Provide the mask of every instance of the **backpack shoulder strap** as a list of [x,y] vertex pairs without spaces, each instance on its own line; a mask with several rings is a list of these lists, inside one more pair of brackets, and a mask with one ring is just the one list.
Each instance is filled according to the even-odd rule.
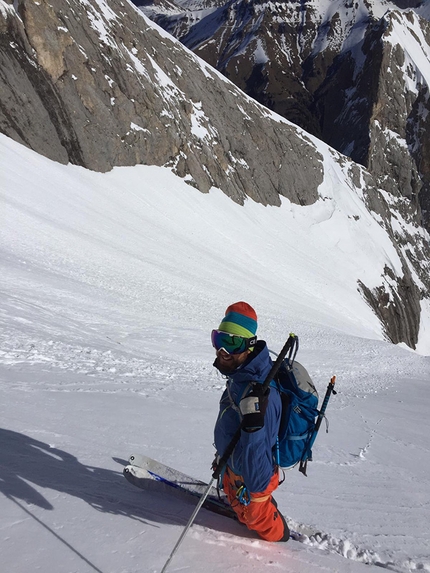
[[[227,384],[227,391],[230,404],[231,408],[235,411],[241,416],[240,408],[239,407],[234,401],[230,391],[230,384]],[[242,398],[248,393],[252,386],[251,382],[250,384],[244,385],[244,388],[238,397],[238,404],[239,404]]]

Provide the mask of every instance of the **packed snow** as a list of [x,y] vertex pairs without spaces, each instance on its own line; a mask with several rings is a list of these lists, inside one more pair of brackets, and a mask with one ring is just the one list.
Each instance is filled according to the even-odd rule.
[[0,329],[1,431],[0,468],[1,570],[25,573],[34,571],[120,573],[160,572],[193,509],[188,503],[135,489],[122,477],[122,468],[131,452],[143,453],[204,481],[211,479],[212,430],[224,381],[214,370],[209,331],[218,325],[228,304],[243,299],[254,306],[259,316],[259,335],[277,352],[292,330],[300,337],[299,361],[307,367],[322,397],[332,374],[337,374],[337,393],[328,407],[329,432],[320,432],[306,479],[294,468],[275,495],[280,507],[293,524],[311,525],[322,533],[301,543],[271,544],[261,541],[234,521],[201,510],[168,571],[258,573],[269,568],[291,573],[360,572],[381,567],[396,571],[430,571],[429,356],[430,329],[427,322],[420,335],[422,355],[384,341],[380,325],[356,289],[357,274],[364,272],[363,280],[374,281],[381,263],[397,264],[395,255],[360,201],[360,190],[342,189],[342,170],[325,157],[326,178],[320,189],[321,200],[311,207],[299,207],[284,199],[281,207],[264,207],[249,201],[241,208],[216,189],[203,195],[164,168],[142,166],[117,168],[105,175],[54,163],[0,135],[1,203],[0,250]]

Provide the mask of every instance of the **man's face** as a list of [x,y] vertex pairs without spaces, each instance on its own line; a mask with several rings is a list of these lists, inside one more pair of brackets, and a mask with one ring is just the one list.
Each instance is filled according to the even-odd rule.
[[246,350],[245,352],[238,354],[230,354],[226,353],[222,348],[215,353],[217,357],[215,363],[217,367],[222,371],[227,373],[231,373],[235,371],[238,367],[244,363],[249,356],[250,350]]

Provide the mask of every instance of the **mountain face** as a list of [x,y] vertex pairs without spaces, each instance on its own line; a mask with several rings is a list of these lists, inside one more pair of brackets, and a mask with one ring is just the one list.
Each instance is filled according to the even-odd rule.
[[[398,101],[394,119],[382,108],[373,107],[368,159],[369,171],[324,145],[313,137],[248,97],[224,77],[146,19],[131,3],[124,0],[52,0],[48,3],[31,0],[0,0],[0,131],[20,143],[56,161],[76,164],[97,171],[106,171],[118,165],[150,164],[170,167],[172,171],[203,192],[216,186],[239,204],[249,198],[267,205],[280,205],[282,195],[292,202],[303,206],[330,199],[321,195],[319,188],[325,179],[334,177],[337,185],[362,205],[388,236],[402,264],[396,270],[388,263],[380,269],[380,285],[368,284],[364,276],[356,286],[379,317],[387,338],[396,343],[403,342],[414,348],[418,339],[421,314],[430,296],[430,266],[429,237],[420,224],[421,213],[417,198],[418,181],[425,166],[417,167],[418,157],[424,165],[427,158],[420,143],[424,139],[427,99],[425,88],[415,95],[413,80],[409,82],[410,92]],[[324,80],[316,76],[314,91],[333,98],[336,80],[328,72],[334,69],[334,57]],[[264,4],[235,4],[234,11],[243,6],[243,22],[252,20]],[[298,54],[311,53],[312,43],[306,30],[306,17],[301,42],[294,46]],[[404,127],[403,136],[416,142],[413,159],[408,145],[399,133],[386,126],[388,121]],[[382,51],[379,58],[393,69],[395,56],[402,63],[403,52],[389,54]],[[221,18],[226,5],[207,3],[203,11]],[[366,69],[364,57],[355,80],[363,98],[366,81],[359,76]],[[405,74],[399,76],[399,92],[408,73],[415,74],[410,58],[404,60]],[[388,95],[378,79],[379,100],[397,101],[395,90]],[[393,166],[389,178],[377,161],[378,152]],[[239,33],[236,54],[246,53],[248,44]],[[368,35],[363,34],[363,54],[374,51]],[[345,67],[359,61],[345,54],[345,63],[338,59],[339,70]],[[387,34],[387,28],[380,23],[374,26],[374,34]],[[297,109],[308,109],[299,105],[301,84],[296,78]],[[258,52],[262,71],[269,61],[263,62],[267,47]],[[235,71],[226,47],[223,61]],[[351,91],[351,99],[359,110],[361,99]],[[409,105],[414,106],[415,115],[404,118]],[[416,13],[406,15],[414,26]],[[290,10],[296,10],[296,3],[285,3]],[[399,15],[392,16],[394,30]],[[308,112],[309,126],[314,112]],[[185,33],[194,34],[192,27]]]
[[323,175],[320,160],[309,140],[294,129],[270,118],[267,110],[252,104],[232,85],[228,84],[213,70],[199,63],[177,43],[154,30],[131,4],[116,0],[55,0],[51,3],[22,0],[16,2],[1,0],[0,23],[0,97],[0,128],[3,133],[56,161],[73,163],[98,171],[110,170],[114,165],[133,165],[139,163],[171,166],[176,173],[204,192],[214,186],[222,189],[236,201],[242,203],[246,195],[263,203],[279,204],[281,194],[300,204],[309,204],[316,200],[318,187]]
[[242,0],[214,1],[184,0],[175,4],[171,2],[146,2],[142,7],[143,12],[255,99],[369,169],[379,186],[395,196],[406,197],[417,211],[417,220],[430,230],[429,99],[430,65],[430,4],[418,1],[348,0],[310,0],[279,2]]

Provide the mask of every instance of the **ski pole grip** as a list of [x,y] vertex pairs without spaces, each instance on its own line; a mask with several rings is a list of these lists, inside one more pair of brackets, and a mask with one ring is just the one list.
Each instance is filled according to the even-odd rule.
[[[272,367],[263,383],[263,388],[265,392],[268,388],[270,383],[275,376],[288,352],[298,340],[294,334],[290,334],[290,335]],[[242,429],[242,423],[241,423],[221,458],[212,476],[216,481],[220,475],[238,442],[240,440]]]

